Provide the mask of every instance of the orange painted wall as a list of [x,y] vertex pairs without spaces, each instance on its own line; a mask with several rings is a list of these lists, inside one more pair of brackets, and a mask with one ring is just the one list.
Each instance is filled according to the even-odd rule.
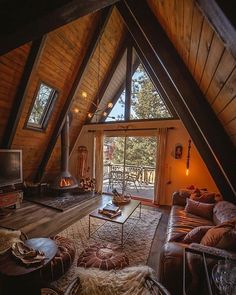
[[[208,190],[219,192],[218,191],[217,187],[210,174],[206,166],[192,141],[190,163],[190,171],[189,176],[186,176],[186,164],[188,144],[190,137],[183,125],[179,120],[169,120],[171,121],[145,122],[147,123],[142,122],[130,123],[132,129],[148,128],[175,127],[172,129],[168,130],[168,137],[166,154],[165,167],[163,174],[165,186],[165,192],[164,196],[161,196],[161,205],[171,205],[172,196],[173,192],[180,188],[184,188],[189,185],[192,184],[200,188],[208,188]],[[93,146],[93,133],[86,130],[91,127],[84,126],[70,159],[70,169],[73,174],[76,175],[77,167],[77,154],[78,146],[83,145],[87,146],[89,153],[89,165],[92,166],[93,152],[90,150]],[[179,143],[183,145],[183,153],[181,159],[175,159],[174,156],[175,145]],[[91,126],[94,130],[103,128],[107,130],[111,130],[118,127],[114,125],[109,125],[101,126],[103,125]]]

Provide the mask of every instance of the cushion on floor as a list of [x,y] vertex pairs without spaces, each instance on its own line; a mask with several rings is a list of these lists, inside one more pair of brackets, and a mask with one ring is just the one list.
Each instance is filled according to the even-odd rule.
[[116,245],[109,243],[99,243],[92,245],[84,250],[80,255],[78,259],[77,266],[88,268],[89,267],[93,267],[101,269],[101,270],[120,269],[129,265],[129,261],[128,258],[124,252],[121,252],[120,247]]
[[52,281],[56,280],[64,274],[66,273],[66,272],[70,267],[75,257],[75,251],[76,253],[75,245],[73,241],[73,240],[63,237],[59,236],[51,237],[51,239],[54,240],[58,247],[58,250],[55,257],[54,257],[52,261],[41,270],[41,276],[43,280],[51,282]]

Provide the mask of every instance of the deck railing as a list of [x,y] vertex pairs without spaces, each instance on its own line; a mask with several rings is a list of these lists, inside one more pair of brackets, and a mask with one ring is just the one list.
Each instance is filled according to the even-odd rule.
[[[126,173],[138,176],[137,177],[137,181],[141,182],[139,183],[154,184],[155,180],[155,167],[151,166],[144,166],[130,165],[126,165],[125,168],[125,173]],[[103,179],[106,180],[110,178],[111,172],[112,171],[122,171],[123,173],[123,164],[118,164],[106,163],[108,164],[104,164]]]

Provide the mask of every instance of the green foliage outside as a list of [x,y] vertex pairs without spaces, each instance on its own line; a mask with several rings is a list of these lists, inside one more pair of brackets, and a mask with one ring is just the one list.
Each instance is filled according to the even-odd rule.
[[51,92],[54,90],[42,83],[37,94],[34,105],[29,118],[29,123],[31,123],[39,125],[43,122],[42,121],[45,109],[49,100]]
[[[141,64],[140,64],[132,78],[132,86],[131,109],[131,119],[145,119],[166,118],[170,118],[172,117],[159,94]],[[127,137],[126,160],[126,165],[147,166],[155,167],[156,159],[156,137]],[[105,140],[105,145],[109,146],[113,146],[113,158],[108,160],[114,164],[123,164],[124,154],[124,137],[107,137]],[[124,105],[124,95],[117,102]]]
[[166,118],[172,117],[159,94],[144,69],[142,64],[140,64],[132,78],[132,86],[131,109],[131,119],[145,119]]

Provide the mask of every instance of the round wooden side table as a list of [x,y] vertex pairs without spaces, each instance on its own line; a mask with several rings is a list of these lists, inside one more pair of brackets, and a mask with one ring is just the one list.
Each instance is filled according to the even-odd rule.
[[39,271],[46,265],[53,259],[57,252],[58,248],[55,242],[48,238],[34,238],[25,241],[25,244],[31,248],[44,252],[46,258],[42,263],[32,264],[28,266],[23,264],[21,261],[14,257],[10,250],[0,256],[0,273],[2,277],[3,287],[2,285],[3,295],[19,294],[30,295],[36,295],[40,294],[41,282]]

